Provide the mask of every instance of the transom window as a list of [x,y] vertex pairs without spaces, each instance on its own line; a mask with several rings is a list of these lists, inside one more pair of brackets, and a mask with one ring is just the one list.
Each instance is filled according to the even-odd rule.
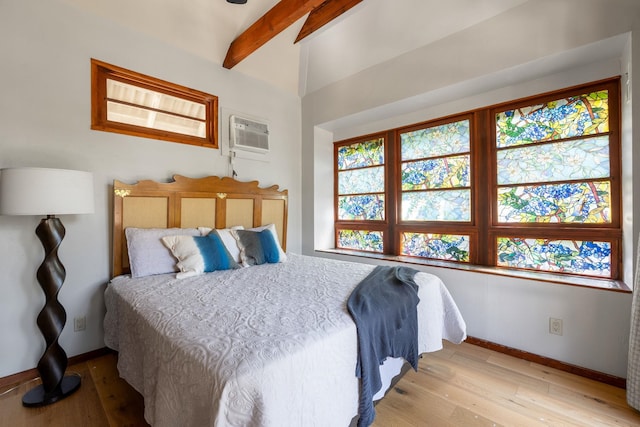
[[617,279],[621,271],[621,231],[619,78],[511,102],[454,116],[335,143],[336,193],[336,248],[498,267]]
[[217,97],[108,64],[92,59],[92,129],[196,145],[212,148],[218,148],[217,137]]

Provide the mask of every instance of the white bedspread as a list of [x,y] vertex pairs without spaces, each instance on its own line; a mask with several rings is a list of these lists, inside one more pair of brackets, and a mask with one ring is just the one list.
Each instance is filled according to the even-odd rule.
[[[369,265],[289,254],[288,262],[211,273],[178,281],[172,274],[133,279],[123,275],[113,279],[106,291],[105,343],[119,352],[118,367],[120,375],[144,396],[146,420],[154,426],[184,427],[227,426],[268,427],[347,426],[357,413],[358,399],[358,382],[355,373],[357,351],[356,328],[346,308],[346,302],[352,290],[374,267]],[[420,300],[418,317],[420,353],[442,349],[442,338],[459,344],[465,337],[465,324],[451,296],[438,277],[420,272],[416,277]]]

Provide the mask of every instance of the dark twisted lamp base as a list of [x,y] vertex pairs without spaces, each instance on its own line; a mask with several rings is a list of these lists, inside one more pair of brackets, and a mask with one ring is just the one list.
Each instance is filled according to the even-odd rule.
[[58,248],[65,234],[64,227],[59,219],[51,215],[41,221],[36,229],[36,233],[43,245],[45,257],[37,272],[37,278],[46,298],[45,304],[37,319],[38,326],[46,341],[46,349],[38,364],[38,370],[43,383],[25,394],[22,401],[24,406],[35,407],[48,405],[67,397],[80,387],[80,376],[64,376],[68,361],[66,353],[59,344],[58,340],[66,321],[66,311],[56,298],[66,276],[66,271],[58,257]]

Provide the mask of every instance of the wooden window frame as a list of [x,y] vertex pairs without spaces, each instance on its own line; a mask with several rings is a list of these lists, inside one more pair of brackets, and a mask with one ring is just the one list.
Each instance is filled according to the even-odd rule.
[[[181,143],[215,149],[219,148],[218,141],[218,100],[217,96],[182,86],[106,63],[95,59],[91,59],[91,129],[159,140]],[[205,105],[205,138],[200,137],[113,121],[107,119],[107,79],[119,81],[127,84]]]
[[[621,131],[620,77],[616,77],[519,99],[466,112],[334,143],[334,169],[335,195],[334,199],[336,248],[339,229],[383,230],[385,234],[384,243],[384,255],[400,256],[400,234],[404,231],[470,235],[469,262],[463,264],[511,269],[497,266],[497,237],[540,237],[577,240],[611,241],[611,277],[605,279],[620,280],[622,273],[622,248]],[[497,201],[497,152],[495,140],[495,114],[500,111],[537,104],[578,94],[601,89],[609,90],[609,147],[611,186],[611,224],[518,223],[508,224],[498,222]],[[400,133],[455,121],[469,116],[471,147],[471,220],[467,222],[444,222],[400,221],[401,176]],[[337,166],[337,147],[365,141],[381,135],[385,137],[386,216],[384,221],[342,221],[338,219]],[[600,278],[587,275],[532,270],[516,269],[533,273],[552,273],[589,278]],[[453,261],[436,260],[440,262],[457,263]]]
[[[473,183],[477,182],[474,172],[480,168],[476,167],[478,163],[476,156],[477,149],[474,143],[476,124],[475,113],[470,112],[448,116],[399,128],[394,131],[394,149],[395,153],[394,164],[395,168],[394,181],[396,196],[396,224],[395,229],[394,254],[401,255],[401,242],[400,233],[405,232],[442,234],[456,234],[469,235],[470,239],[469,254],[469,261],[462,264],[477,264],[478,246],[477,236],[479,223],[476,214],[478,210],[474,208],[476,201],[475,193],[477,189]],[[456,122],[468,119],[470,127],[470,166],[471,170],[470,183],[470,190],[471,204],[469,221],[402,221],[401,216],[402,181],[401,170],[402,162],[401,153],[401,134]],[[444,262],[458,263],[459,261],[448,260]],[[438,261],[445,261],[438,259],[434,259]]]
[[[498,186],[497,181],[497,151],[495,137],[495,117],[497,112],[551,101],[603,89],[608,90],[609,117],[609,149],[611,188],[611,224],[565,224],[561,223],[545,224],[541,223],[511,224],[498,222],[497,200],[488,195],[491,222],[487,228],[487,246],[494,250],[488,251],[489,257],[487,261],[490,265],[496,265],[497,248],[496,243],[497,237],[539,237],[542,233],[546,238],[553,239],[611,241],[611,279],[620,279],[622,274],[622,230],[621,211],[622,207],[621,188],[621,140],[620,135],[621,123],[620,78],[613,78],[571,87],[494,106],[489,109],[489,124],[486,137],[489,141],[490,155],[492,162],[486,166],[491,167],[489,175],[492,193],[496,194]],[[592,277],[588,275],[572,274],[577,276]]]
[[[334,239],[337,248],[339,230],[357,230],[378,231],[383,233],[383,245],[385,249],[393,245],[391,227],[395,220],[396,213],[395,208],[395,196],[394,192],[390,190],[390,186],[393,181],[392,176],[395,169],[395,155],[389,143],[390,139],[393,140],[393,136],[392,132],[384,132],[366,135],[334,143],[334,224],[336,225]],[[384,189],[385,199],[385,216],[384,220],[340,220],[338,217],[338,202],[339,198],[338,173],[338,150],[341,146],[352,145],[359,143],[363,143],[375,139],[383,139],[385,161],[383,165],[384,167],[385,185]]]

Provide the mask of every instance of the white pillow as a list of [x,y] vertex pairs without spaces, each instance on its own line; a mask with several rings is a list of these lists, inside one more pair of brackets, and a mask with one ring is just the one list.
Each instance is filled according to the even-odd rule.
[[[235,238],[231,232],[231,230],[242,230],[245,228],[242,226],[235,226],[225,229],[216,229],[216,230],[222,241],[232,257],[236,262],[241,262],[240,255],[240,249]],[[214,229],[209,227],[197,227],[202,236],[206,236]]]
[[144,228],[126,227],[125,234],[127,244],[131,274],[132,277],[142,277],[150,275],[170,273],[177,271],[176,260],[169,250],[163,243],[161,238],[165,236],[176,235],[182,235],[197,236],[201,233],[195,228],[184,229],[176,228]]

